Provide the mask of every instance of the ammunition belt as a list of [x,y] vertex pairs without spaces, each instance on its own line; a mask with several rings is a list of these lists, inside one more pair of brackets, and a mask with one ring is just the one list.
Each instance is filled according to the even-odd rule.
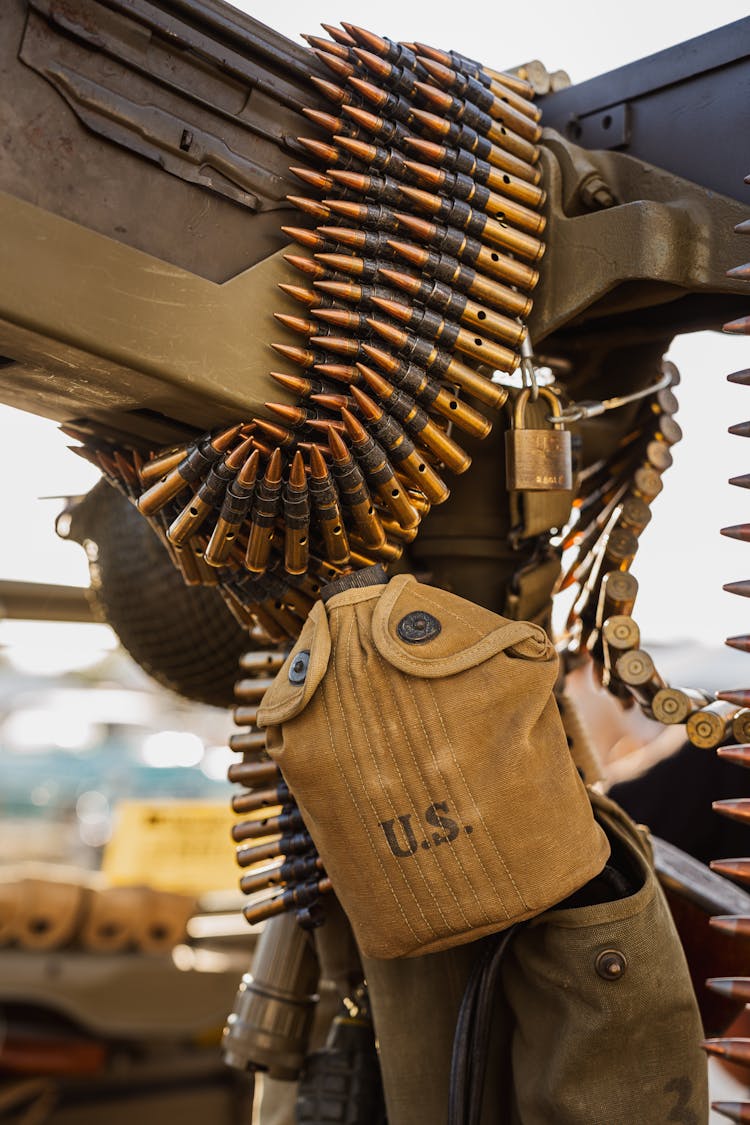
[[494,371],[511,373],[519,364],[541,256],[545,195],[537,166],[541,128],[531,85],[518,75],[489,71],[462,56],[421,45],[400,45],[358,28],[330,40],[308,37],[312,50],[332,73],[332,81],[311,76],[311,101],[328,100],[332,112],[304,111],[322,139],[298,137],[299,162],[292,167],[304,194],[287,197],[300,211],[299,225],[282,228],[296,244],[285,260],[302,273],[304,285],[280,284],[285,306],[274,315],[290,342],[273,342],[281,369],[270,375],[287,400],[266,403],[267,413],[174,449],[155,451],[145,463],[136,451],[115,448],[70,430],[85,441],[80,453],[95,463],[150,521],[187,583],[216,586],[243,627],[260,627],[272,643],[295,637],[321,586],[352,569],[397,561],[430,507],[448,498],[447,473],[467,471],[472,460],[457,435],[485,438],[510,391],[492,379]]

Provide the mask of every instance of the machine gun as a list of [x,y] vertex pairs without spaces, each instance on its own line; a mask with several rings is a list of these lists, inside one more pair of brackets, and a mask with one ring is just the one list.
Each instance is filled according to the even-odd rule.
[[[206,431],[253,417],[267,418],[269,343],[279,339],[276,287],[300,280],[284,256],[283,226],[301,222],[286,198],[299,192],[288,165],[307,162],[300,135],[330,139],[306,117],[304,110],[331,111],[312,78],[330,79],[325,62],[216,0],[68,0],[14,0],[3,10],[3,69],[9,77],[6,110],[12,123],[0,168],[2,251],[0,282],[0,398],[55,419],[102,448],[128,448],[143,458],[155,449],[187,446]],[[544,128],[539,164],[543,186],[546,252],[527,325],[538,365],[545,358],[572,398],[594,400],[643,391],[674,334],[742,320],[746,276],[733,268],[743,261],[743,156],[735,139],[747,133],[747,103],[735,94],[747,81],[750,20],[745,20],[578,86],[546,92],[544,73],[525,71],[518,80],[537,84]],[[537,536],[518,534],[518,512],[497,503],[498,436],[469,445],[474,464],[407,550],[409,566],[431,572],[434,581],[492,609],[507,611],[509,592],[526,617],[541,613],[554,579],[529,595],[525,579],[539,568]],[[618,416],[618,425],[592,423],[579,436],[578,468],[594,476],[638,419],[635,405]],[[648,707],[663,685],[636,669],[631,686],[623,668],[620,683],[638,688]],[[296,367],[274,360],[279,374],[295,377]],[[584,642],[600,626],[593,615]]]

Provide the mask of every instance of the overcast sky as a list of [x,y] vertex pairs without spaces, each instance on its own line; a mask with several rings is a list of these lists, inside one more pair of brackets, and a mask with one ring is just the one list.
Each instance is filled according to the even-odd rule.
[[[750,365],[750,341],[705,333],[678,340],[671,354],[683,372],[679,420],[687,437],[675,453],[675,467],[666,475],[664,492],[654,505],[654,520],[644,535],[635,568],[641,584],[637,613],[645,636],[666,640],[687,637],[720,644],[727,633],[750,632],[750,604],[721,592],[721,583],[750,575],[750,547],[719,537],[719,527],[746,520],[747,493],[727,486],[726,477],[750,471],[750,450],[743,439],[726,435],[726,426],[750,417],[750,391],[726,384],[725,373]],[[342,18],[397,39],[418,39],[443,47],[453,47],[501,69],[539,57],[550,70],[565,68],[575,83],[747,15],[747,3],[717,2],[710,5],[661,5],[638,0],[611,6],[577,2],[494,6],[380,2],[367,5],[357,0],[342,5],[316,6],[308,2],[276,5],[237,4],[293,38],[300,32],[319,33],[318,21],[337,22]],[[0,576],[86,585],[86,566],[80,548],[56,540],[51,528],[57,505],[38,496],[85,491],[98,477],[90,467],[64,450],[67,443],[49,423],[0,407],[0,467],[4,528],[24,528],[24,537],[6,535],[0,547]],[[17,468],[33,444],[38,451],[22,479]]]

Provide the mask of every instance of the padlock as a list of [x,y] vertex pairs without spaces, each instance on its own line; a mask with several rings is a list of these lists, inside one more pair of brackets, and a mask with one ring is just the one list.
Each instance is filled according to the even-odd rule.
[[[533,429],[524,429],[526,410],[530,395],[530,389],[525,387],[516,398],[513,414],[512,427],[505,433],[506,461],[506,483],[509,490],[529,491],[568,490],[572,489],[572,461],[570,432],[564,429],[562,422],[549,424],[547,428]],[[550,406],[552,416],[560,417],[561,411],[559,399],[548,387],[540,387],[538,393]]]

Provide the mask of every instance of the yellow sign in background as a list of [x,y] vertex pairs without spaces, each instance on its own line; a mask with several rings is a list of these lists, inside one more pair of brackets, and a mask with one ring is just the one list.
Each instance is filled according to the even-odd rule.
[[146,884],[157,889],[194,895],[217,890],[236,890],[240,873],[236,865],[230,831],[237,818],[226,803],[200,800],[188,801],[155,801],[123,800],[116,805],[114,833],[104,852],[102,870],[111,885]]

